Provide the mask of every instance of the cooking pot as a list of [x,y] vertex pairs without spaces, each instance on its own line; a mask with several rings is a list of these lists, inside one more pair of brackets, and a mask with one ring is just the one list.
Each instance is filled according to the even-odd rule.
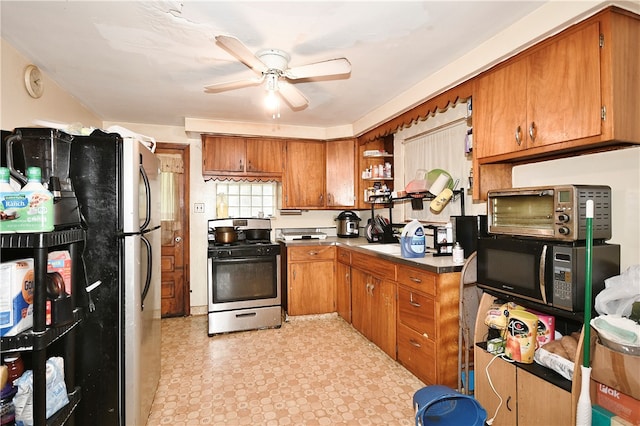
[[263,240],[265,241],[270,240],[270,230],[268,229],[246,229],[244,232],[247,240],[257,241]]
[[345,238],[353,238],[359,236],[359,222],[361,219],[352,211],[342,211],[335,220],[338,222],[337,227],[337,236]]
[[215,242],[219,244],[228,244],[237,241],[238,237],[237,231],[234,227],[225,226],[221,227],[215,227]]

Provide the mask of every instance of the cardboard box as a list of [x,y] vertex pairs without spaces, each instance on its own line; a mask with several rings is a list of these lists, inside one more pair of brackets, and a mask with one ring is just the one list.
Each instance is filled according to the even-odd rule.
[[633,398],[640,399],[640,357],[625,354],[609,349],[596,340],[594,350],[592,350],[592,368],[591,377],[596,381]]
[[538,348],[549,342],[555,338],[555,316],[549,315],[536,311],[527,309],[529,312],[533,313],[538,316],[537,340]]
[[636,426],[640,426],[640,401],[606,385],[595,381],[595,392],[596,394],[595,403],[625,420],[630,422]]
[[34,274],[33,259],[23,259],[0,263],[0,336],[14,336],[25,330],[33,327],[33,320]]

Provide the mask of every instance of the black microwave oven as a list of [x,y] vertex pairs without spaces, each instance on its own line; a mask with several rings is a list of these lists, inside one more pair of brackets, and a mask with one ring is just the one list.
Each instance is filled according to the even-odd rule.
[[[508,295],[514,298],[534,302],[572,312],[584,312],[586,263],[586,245],[582,245],[512,237],[488,237],[479,239],[477,243],[477,286],[493,293]],[[620,246],[616,244],[598,243],[593,245],[592,256],[592,299],[603,289],[605,279],[620,274]]]

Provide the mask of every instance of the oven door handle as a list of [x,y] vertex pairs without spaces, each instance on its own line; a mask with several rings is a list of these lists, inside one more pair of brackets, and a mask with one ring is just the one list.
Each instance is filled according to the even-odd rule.
[[547,305],[546,281],[545,283],[546,274],[546,270],[547,264],[546,266],[547,250],[548,246],[545,244],[542,248],[539,265],[539,286],[543,303]]

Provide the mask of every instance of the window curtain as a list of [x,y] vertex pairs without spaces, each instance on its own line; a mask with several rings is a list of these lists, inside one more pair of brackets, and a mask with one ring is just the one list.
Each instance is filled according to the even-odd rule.
[[160,161],[161,185],[160,214],[163,237],[163,241],[165,241],[165,233],[172,233],[166,238],[173,239],[173,231],[180,229],[180,216],[179,186],[184,170],[184,166],[182,160],[179,156],[175,156],[163,154],[157,154]]
[[[466,102],[450,107],[445,111],[441,112],[398,133],[396,140],[401,142],[404,153],[404,179],[405,185],[415,178],[419,170],[441,169],[447,171],[452,177],[454,181],[460,180],[456,189],[468,187],[468,179],[471,166],[471,157],[465,154],[465,144],[468,128],[466,114]],[[424,199],[422,210],[414,210],[408,202],[404,211],[404,219],[409,220],[415,218],[425,222],[449,222],[449,216],[461,214],[460,200],[456,197],[446,205],[442,211],[436,214],[429,209],[430,199]],[[469,200],[465,198],[465,209],[468,215]]]

